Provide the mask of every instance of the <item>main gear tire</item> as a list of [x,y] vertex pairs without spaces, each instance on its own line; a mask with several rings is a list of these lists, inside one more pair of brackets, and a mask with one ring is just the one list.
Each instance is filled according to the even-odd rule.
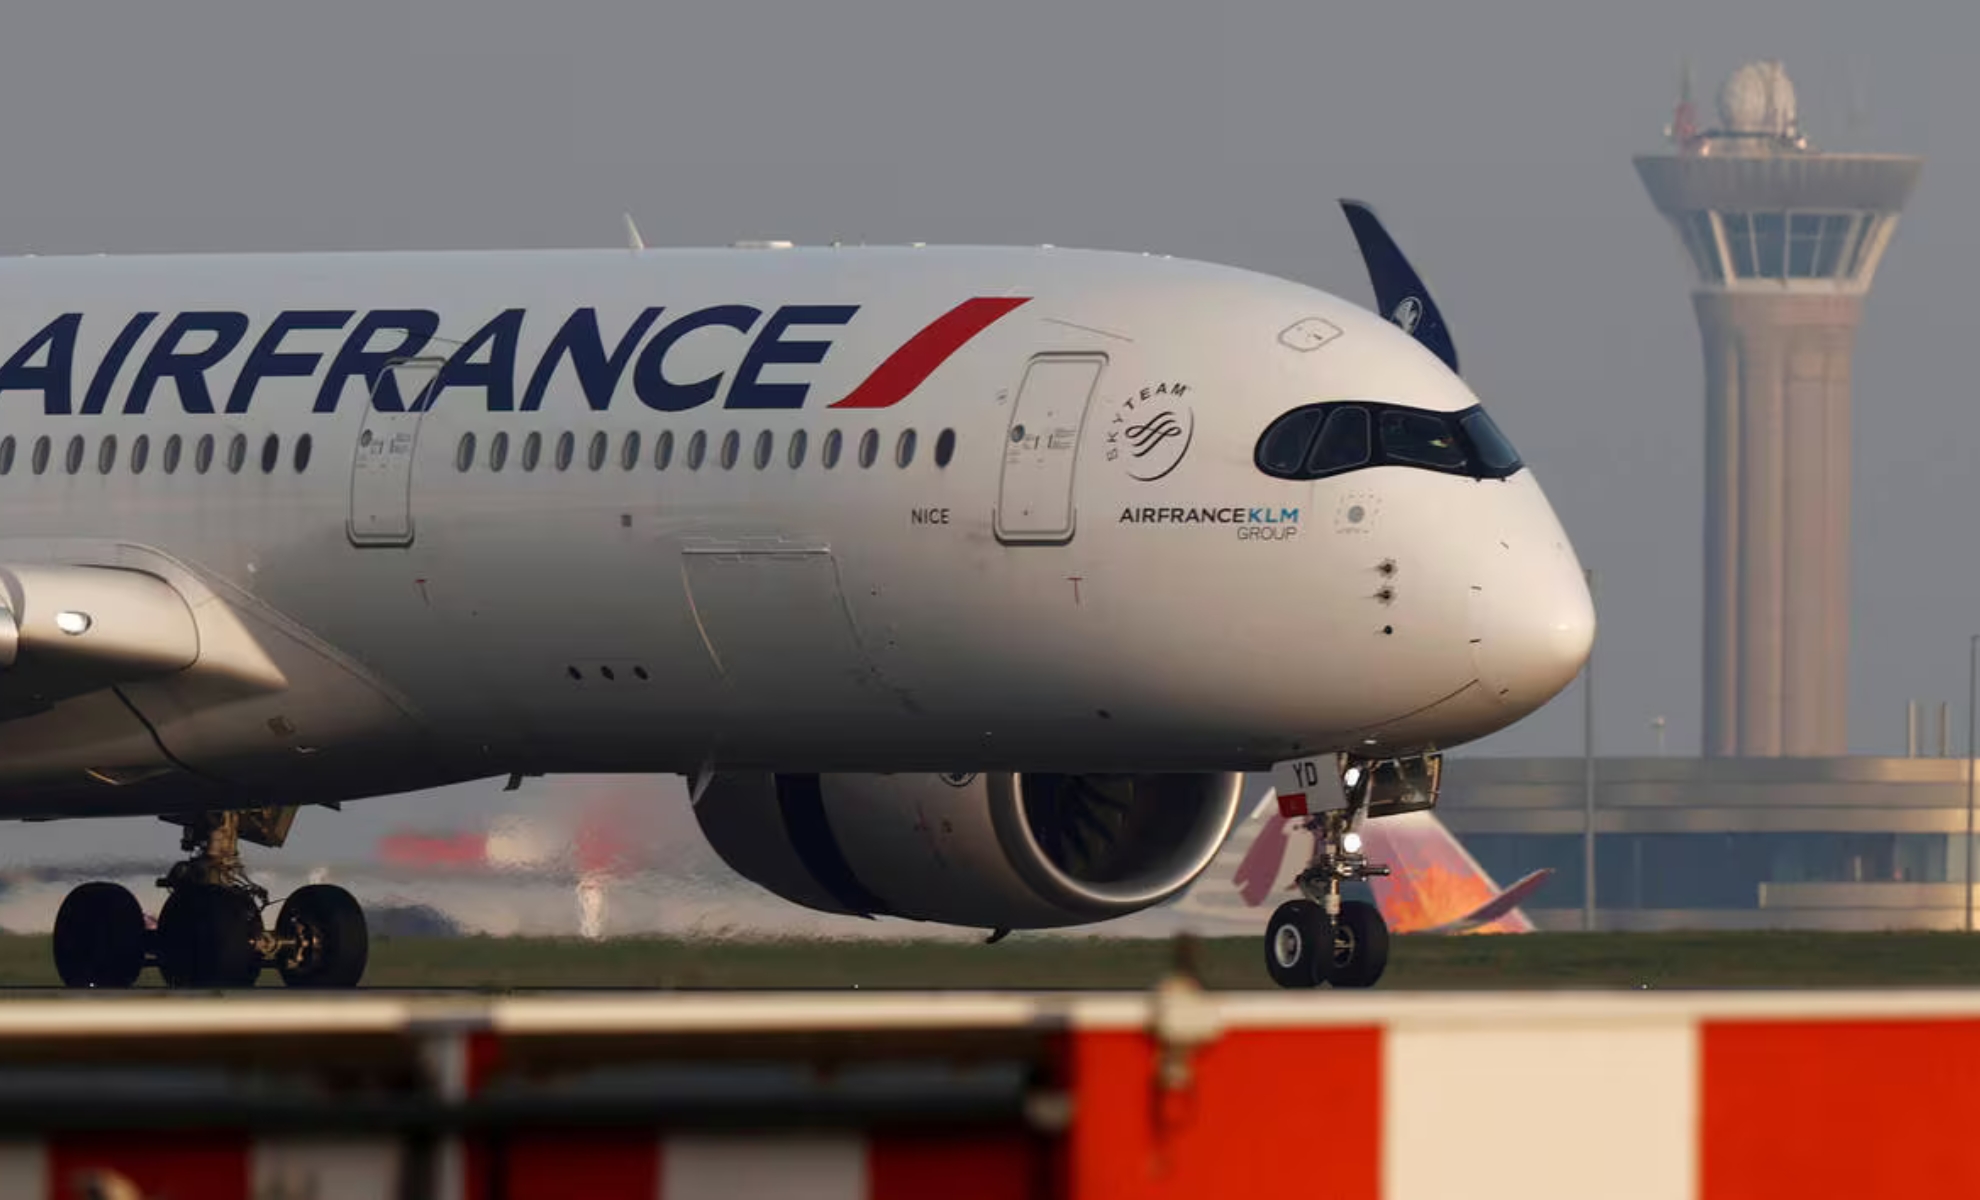
[[277,920],[277,936],[285,948],[278,968],[286,985],[291,988],[346,989],[358,986],[368,963],[368,926],[361,906],[348,891],[335,885],[315,884],[296,890],[283,905]]
[[173,988],[242,988],[254,986],[263,964],[258,942],[263,930],[260,911],[253,897],[244,891],[201,883],[175,889],[160,912],[157,933],[157,956],[161,973]]
[[1324,910],[1306,898],[1284,902],[1273,914],[1268,924],[1264,942],[1266,968],[1274,983],[1283,988],[1314,988],[1323,981],[1327,949],[1330,943],[1328,922]]
[[1372,904],[1362,901],[1345,901],[1332,930],[1331,950],[1325,971],[1326,981],[1339,988],[1368,988],[1374,986],[1384,973],[1389,956],[1390,932],[1379,910]]
[[131,987],[144,967],[146,930],[143,912],[137,899],[128,889],[113,883],[99,881],[82,884],[66,895],[54,922],[52,948],[58,975],[67,988],[124,989]]

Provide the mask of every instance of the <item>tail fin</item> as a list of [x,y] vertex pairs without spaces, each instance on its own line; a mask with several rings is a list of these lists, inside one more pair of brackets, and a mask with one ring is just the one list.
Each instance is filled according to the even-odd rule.
[[1518,905],[1545,881],[1552,871],[1536,871],[1503,892],[1431,811],[1402,814],[1368,822],[1362,829],[1370,859],[1391,865],[1392,875],[1369,881],[1377,903],[1392,930],[1398,933],[1533,932],[1532,924],[1518,909]]

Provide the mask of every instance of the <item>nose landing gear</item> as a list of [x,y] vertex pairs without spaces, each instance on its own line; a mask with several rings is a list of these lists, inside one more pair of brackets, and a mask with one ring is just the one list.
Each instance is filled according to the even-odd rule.
[[158,884],[170,892],[154,930],[147,929],[137,900],[125,887],[97,881],[72,890],[56,918],[53,942],[57,970],[66,986],[84,988],[127,988],[147,964],[155,964],[170,987],[233,988],[253,986],[264,967],[274,966],[290,987],[352,988],[361,979],[368,956],[368,935],[362,909],[344,888],[319,884],[297,889],[280,908],[273,930],[263,924],[269,894],[247,876],[239,855],[241,837],[278,847],[285,839],[294,809],[266,809],[247,812],[204,813],[185,819],[181,846],[191,856],[172,866]]
[[1343,806],[1316,812],[1321,774],[1319,760],[1309,759],[1282,765],[1275,773],[1283,816],[1307,815],[1302,828],[1314,835],[1314,850],[1307,866],[1294,878],[1302,897],[1282,904],[1271,917],[1265,937],[1266,968],[1273,981],[1283,988],[1310,988],[1324,984],[1352,988],[1371,988],[1385,972],[1391,937],[1385,920],[1375,904],[1342,898],[1343,883],[1390,875],[1389,866],[1368,861],[1358,829],[1363,820],[1434,807],[1441,775],[1441,757],[1434,752],[1405,759],[1370,761],[1339,754],[1332,766],[1339,780]]

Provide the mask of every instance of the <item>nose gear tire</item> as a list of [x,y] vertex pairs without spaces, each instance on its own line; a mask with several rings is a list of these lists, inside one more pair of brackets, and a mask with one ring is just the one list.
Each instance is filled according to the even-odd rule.
[[1327,949],[1331,943],[1329,924],[1323,909],[1310,900],[1296,899],[1281,904],[1269,921],[1264,941],[1266,968],[1274,983],[1283,988],[1314,988],[1322,982]]
[[1389,954],[1390,934],[1385,921],[1374,905],[1360,901],[1344,901],[1339,918],[1331,932],[1331,950],[1324,973],[1328,982],[1338,988],[1366,988],[1374,986],[1384,972]]
[[263,932],[259,909],[253,897],[241,890],[203,883],[174,890],[161,911],[157,931],[158,966],[167,983],[174,987],[241,988],[253,986],[263,964],[257,942]]
[[347,890],[333,885],[318,884],[301,887],[284,902],[277,920],[278,941],[297,948],[281,956],[279,970],[286,985],[293,988],[353,988],[361,981],[368,959],[368,928],[361,906]]
[[132,985],[145,964],[146,931],[142,910],[136,897],[128,890],[111,882],[90,882],[72,889],[59,908],[53,929],[52,948],[57,970],[64,985],[73,988],[125,989]]

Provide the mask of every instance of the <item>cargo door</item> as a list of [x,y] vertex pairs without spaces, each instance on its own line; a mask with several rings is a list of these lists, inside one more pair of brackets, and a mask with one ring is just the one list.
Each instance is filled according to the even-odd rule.
[[1085,414],[1107,360],[1100,354],[1053,354],[1036,356],[1028,365],[1011,413],[994,524],[997,539],[1006,543],[1065,544],[1072,539],[1076,522],[1073,489],[1075,465]]
[[[410,492],[415,449],[431,388],[444,358],[411,358],[396,362],[380,373],[366,405],[354,455],[348,527],[350,542],[359,547],[399,547],[412,544],[414,532],[410,508]],[[379,400],[382,391],[394,411],[381,411]]]

